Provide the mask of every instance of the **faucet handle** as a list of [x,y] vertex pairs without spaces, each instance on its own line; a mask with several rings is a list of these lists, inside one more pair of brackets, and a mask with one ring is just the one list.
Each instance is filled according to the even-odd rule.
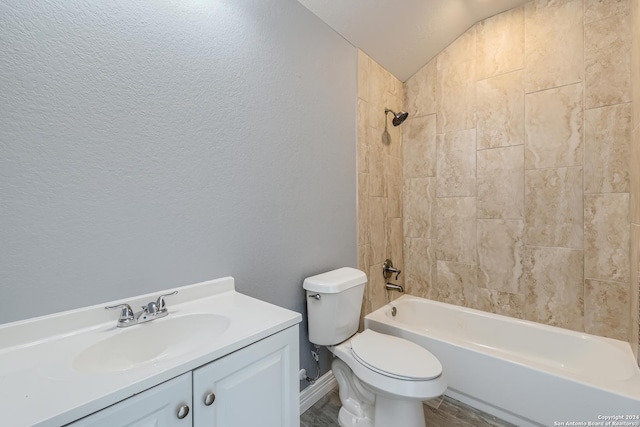
[[124,303],[119,305],[111,306],[106,306],[104,309],[109,310],[121,308],[122,309],[118,320],[118,324],[126,324],[134,320],[135,316],[133,310],[129,304]]
[[153,315],[157,314],[160,311],[157,302],[152,301],[147,304],[148,305],[143,305],[142,308],[143,312],[148,314]]
[[401,272],[401,270],[393,267],[393,262],[389,259],[387,259],[383,264],[383,275],[386,281],[387,280],[394,274],[392,273],[396,273],[395,281],[399,279],[398,278]]
[[171,293],[165,294],[159,296],[156,302],[157,309],[158,311],[165,310],[166,310],[166,304],[164,300],[164,297],[175,295],[179,292],[177,290]]

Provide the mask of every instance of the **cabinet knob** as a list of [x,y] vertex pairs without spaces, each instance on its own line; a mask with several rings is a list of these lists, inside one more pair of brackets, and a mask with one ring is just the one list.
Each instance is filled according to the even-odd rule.
[[209,406],[213,404],[215,400],[215,395],[213,392],[209,392],[205,397],[204,400],[204,404],[207,406]]
[[189,406],[184,404],[180,406],[177,413],[177,418],[180,419],[184,419],[189,413]]

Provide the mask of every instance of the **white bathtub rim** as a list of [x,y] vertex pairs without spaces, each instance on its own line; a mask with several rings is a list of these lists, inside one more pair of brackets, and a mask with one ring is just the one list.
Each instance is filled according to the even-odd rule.
[[609,392],[623,397],[640,400],[640,372],[630,347],[629,343],[605,337],[596,336],[521,319],[517,319],[466,307],[457,306],[410,295],[404,295],[375,311],[365,316],[365,328],[369,319],[379,323],[388,324],[393,320],[384,313],[391,308],[395,302],[406,300],[426,300],[431,303],[445,307],[454,307],[455,309],[486,317],[496,316],[507,321],[521,324],[531,327],[543,329],[551,328],[558,333],[572,335],[585,336],[591,339],[600,340],[626,353],[629,361],[635,368],[634,374],[626,379],[611,380],[600,378],[587,378],[573,372],[561,369],[542,363],[536,363],[535,359],[527,359],[516,354],[456,338],[450,334],[445,334],[430,330],[426,332],[421,328],[410,325],[406,323],[396,322],[390,323],[395,327],[419,335],[427,335],[433,339],[446,342],[458,348],[462,348],[476,353],[495,357],[503,361],[526,367],[535,371],[556,376],[562,378],[566,378],[585,386],[601,388]]
[[[482,349],[447,340],[447,344],[485,356],[488,355],[496,358],[502,361],[524,367],[543,374],[552,375],[562,378],[569,379],[584,386],[601,388],[613,394],[626,398],[640,400],[640,375],[636,375],[626,380],[618,380],[612,381],[602,380],[597,384],[587,381],[582,377],[573,373],[559,370],[546,366],[544,368],[533,365],[527,360],[520,358],[514,361],[514,357],[506,357],[501,353],[496,351],[492,352]],[[420,329],[408,327],[404,325],[394,324],[393,327],[418,335],[424,334]],[[436,340],[445,341],[439,337],[429,336]],[[372,318],[373,321],[379,321],[378,319]],[[450,396],[459,400],[454,396]]]

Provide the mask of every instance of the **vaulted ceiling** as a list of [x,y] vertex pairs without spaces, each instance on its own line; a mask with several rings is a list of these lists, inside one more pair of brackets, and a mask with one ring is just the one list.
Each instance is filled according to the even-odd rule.
[[366,53],[402,81],[405,81],[466,30],[479,21],[522,4],[528,0],[298,0],[305,6],[352,44]]

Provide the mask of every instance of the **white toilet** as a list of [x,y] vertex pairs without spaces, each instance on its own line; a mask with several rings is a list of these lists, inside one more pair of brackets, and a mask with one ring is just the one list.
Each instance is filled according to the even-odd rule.
[[422,402],[440,396],[445,392],[447,385],[442,375],[442,366],[436,357],[420,346],[404,339],[367,330],[357,333],[364,289],[367,279],[365,273],[353,268],[342,268],[305,279],[303,284],[307,298],[309,340],[314,344],[327,346],[335,357],[332,363],[332,371],[338,382],[342,406],[339,413],[339,422],[342,427],[425,427],[425,423]]

